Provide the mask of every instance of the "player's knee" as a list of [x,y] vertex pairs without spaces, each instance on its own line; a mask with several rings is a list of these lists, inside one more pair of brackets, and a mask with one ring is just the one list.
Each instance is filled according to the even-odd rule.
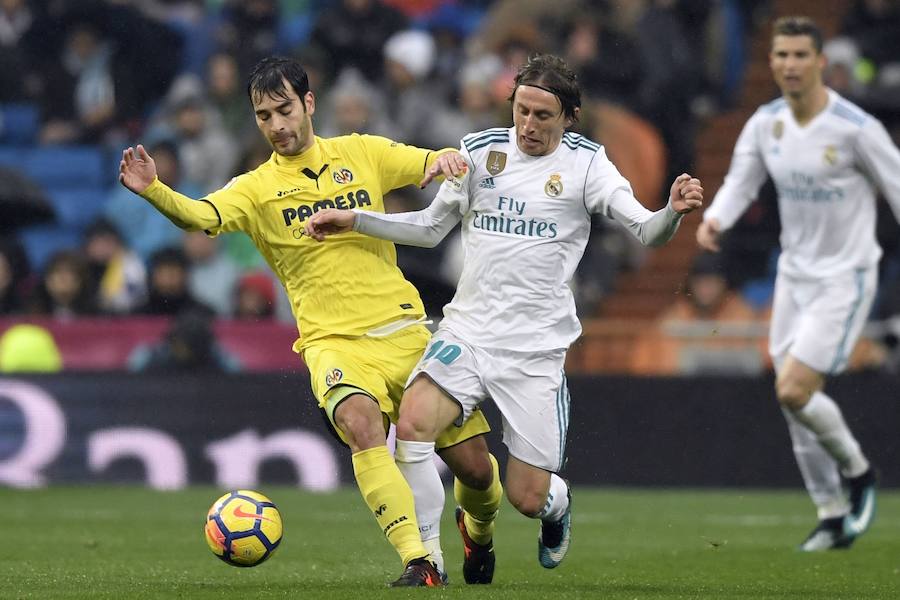
[[508,497],[509,501],[518,512],[530,518],[534,518],[538,516],[546,504],[546,494],[537,490],[529,489],[511,489],[507,488]]
[[396,431],[398,439],[413,441],[429,442],[434,441],[435,437],[434,424],[428,420],[417,414],[407,414],[403,413],[399,418],[396,425]]
[[461,483],[470,488],[482,491],[487,490],[493,482],[493,467],[486,453],[484,456],[473,457],[470,461],[458,466],[454,471],[454,475]]
[[367,411],[359,411],[348,407],[335,415],[336,425],[343,433],[352,451],[357,452],[385,444],[385,435],[383,425],[380,418],[375,418]]
[[815,390],[814,390],[794,379],[788,378],[781,378],[776,381],[775,389],[778,402],[783,406],[792,410],[798,410],[806,405]]

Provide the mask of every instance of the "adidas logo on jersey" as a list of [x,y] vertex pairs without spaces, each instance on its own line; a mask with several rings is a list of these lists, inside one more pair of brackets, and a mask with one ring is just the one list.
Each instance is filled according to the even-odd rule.
[[478,186],[479,188],[490,189],[495,189],[495,185],[493,177],[487,177],[482,179]]

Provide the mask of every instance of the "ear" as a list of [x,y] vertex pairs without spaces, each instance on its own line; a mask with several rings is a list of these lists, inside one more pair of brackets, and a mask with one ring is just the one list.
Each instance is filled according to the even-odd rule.
[[311,116],[315,111],[315,106],[316,106],[314,94],[309,90],[304,96],[303,100],[305,112]]
[[573,111],[574,115],[574,118],[570,117],[566,117],[566,122],[565,127],[568,128],[572,126],[580,117],[581,111],[581,107],[575,107]]

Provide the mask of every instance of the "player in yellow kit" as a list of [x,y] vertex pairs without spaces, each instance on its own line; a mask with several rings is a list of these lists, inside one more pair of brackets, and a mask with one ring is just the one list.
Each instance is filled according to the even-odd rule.
[[[442,580],[439,540],[420,534],[412,490],[385,445],[388,422],[397,420],[399,403],[408,375],[421,356],[431,333],[422,324],[426,314],[417,290],[403,276],[397,265],[394,244],[358,234],[333,239],[330,244],[319,244],[304,235],[304,220],[325,206],[383,211],[384,193],[416,182],[423,186],[437,176],[459,176],[465,163],[453,149],[434,152],[397,143],[383,137],[354,135],[327,139],[315,137],[311,120],[316,102],[301,64],[289,59],[267,58],[255,67],[247,87],[258,127],[274,150],[270,159],[256,169],[236,177],[224,187],[197,202],[172,190],[157,179],[155,164],[142,145],[124,150],[120,168],[119,182],[148,201],[181,228],[215,234],[240,230],[248,234],[286,289],[301,334],[294,347],[308,365],[314,395],[341,439],[351,448],[355,477],[363,496],[387,538],[401,556],[405,570],[394,586],[441,586]],[[478,412],[461,426],[449,428],[435,444],[457,478],[457,500],[470,505],[491,524],[502,494],[494,458],[489,455],[483,434],[490,428]],[[415,461],[417,457],[398,454],[397,461]]]

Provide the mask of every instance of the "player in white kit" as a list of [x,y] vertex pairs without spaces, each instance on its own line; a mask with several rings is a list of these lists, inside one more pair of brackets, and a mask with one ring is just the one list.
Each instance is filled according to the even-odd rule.
[[729,172],[696,233],[699,245],[717,252],[719,235],[733,225],[755,198],[768,173],[776,185],[781,223],[780,250],[768,347],[776,369],[776,394],[788,423],[795,455],[810,496],[817,507],[819,523],[799,548],[806,551],[846,548],[868,528],[874,515],[876,474],[847,425],[838,406],[823,390],[826,375],[841,373],[869,315],[876,289],[880,248],[876,240],[876,185],[885,194],[895,214],[900,215],[900,154],[880,122],[825,86],[821,77],[826,60],[822,52],[822,36],[816,25],[806,17],[781,18],[775,23],[769,64],[783,97],[761,107],[746,124],[736,144]]
[[[603,147],[578,134],[565,131],[580,113],[580,91],[574,76],[561,59],[546,54],[532,57],[518,72],[511,101],[514,127],[486,130],[463,137],[460,151],[469,166],[464,177],[444,182],[434,201],[423,211],[395,214],[329,210],[316,213],[308,222],[307,233],[320,241],[328,234],[354,230],[399,243],[433,247],[461,220],[465,260],[456,295],[444,309],[444,317],[424,356],[411,375],[401,405],[397,431],[397,442],[424,464],[431,460],[436,433],[452,423],[461,424],[478,404],[491,397],[502,415],[503,441],[510,448],[505,483],[509,501],[525,516],[541,519],[538,547],[539,563],[546,568],[555,568],[567,552],[570,534],[571,496],[566,482],[556,474],[564,465],[570,401],[563,368],[567,348],[582,332],[569,283],[588,242],[592,214],[599,214],[620,222],[646,245],[664,245],[676,232],[682,215],[702,205],[701,183],[684,173],[672,184],[667,206],[651,213],[633,195],[631,187],[607,158]],[[457,522],[466,545],[464,576],[468,583],[489,583],[493,575],[492,526],[494,514],[473,516],[457,510]],[[441,482],[425,467],[410,479],[419,517],[424,503],[435,507],[438,520],[444,502]]]

